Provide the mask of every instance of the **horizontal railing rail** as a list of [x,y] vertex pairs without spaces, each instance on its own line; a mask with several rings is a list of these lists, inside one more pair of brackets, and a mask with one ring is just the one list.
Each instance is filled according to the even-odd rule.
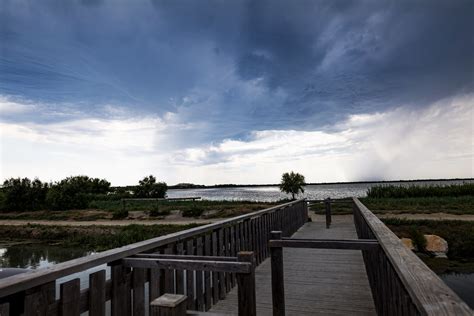
[[353,212],[358,238],[377,240],[381,247],[376,251],[362,251],[372,293],[378,315],[473,315],[473,311],[428,267],[410,250],[404,246],[398,237],[376,216],[356,198],[353,198]]
[[375,249],[379,247],[378,241],[371,239],[348,239],[344,240],[322,239],[308,239],[284,238],[280,240],[269,240],[269,247],[271,248],[275,247],[280,248],[297,248],[320,249],[341,249],[364,250],[370,250]]
[[[170,255],[229,257],[236,257],[239,251],[254,251],[257,266],[269,255],[268,242],[271,230],[283,230],[285,236],[289,236],[307,222],[307,202],[302,199],[240,216],[151,239],[58,264],[12,276],[1,280],[0,285],[0,309],[10,304],[10,314],[14,315],[16,311],[26,312],[36,308],[53,315],[60,313],[58,307],[65,302],[61,291],[56,293],[56,280],[67,277],[75,273],[89,273],[89,284],[97,284],[80,290],[79,301],[81,313],[97,307],[94,303],[98,297],[105,300],[118,301],[131,295],[134,282],[147,282],[149,286],[149,302],[163,293],[186,293],[188,297],[188,309],[206,311],[219,300],[225,298],[230,289],[236,285],[235,273],[203,271],[186,273],[185,269],[174,269],[174,271],[164,271],[157,269],[123,267],[121,260],[127,258],[153,256],[153,254]],[[109,265],[111,277],[107,280],[104,264]],[[84,272],[93,268],[100,271]],[[163,288],[163,284],[169,284],[168,288]],[[120,316],[120,311],[116,309],[116,314]]]

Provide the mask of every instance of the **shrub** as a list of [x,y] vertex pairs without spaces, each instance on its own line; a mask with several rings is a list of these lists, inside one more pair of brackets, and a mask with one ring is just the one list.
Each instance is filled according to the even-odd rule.
[[198,217],[202,215],[204,211],[204,209],[193,206],[193,207],[182,211],[182,216],[185,217]]
[[161,210],[157,207],[149,211],[149,216],[152,217],[165,216],[170,214],[171,213],[170,210]]
[[123,219],[127,218],[129,214],[130,213],[126,210],[115,210],[112,215],[112,219],[116,220]]
[[419,252],[425,252],[427,243],[426,239],[423,233],[420,232],[416,227],[417,226],[411,226],[409,231],[411,239],[412,239],[413,243],[413,244]]

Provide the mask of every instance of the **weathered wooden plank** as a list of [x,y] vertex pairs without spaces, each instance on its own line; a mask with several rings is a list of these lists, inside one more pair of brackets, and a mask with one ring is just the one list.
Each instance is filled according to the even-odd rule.
[[186,316],[187,299],[186,295],[178,294],[164,294],[150,303],[151,312],[151,316]]
[[0,316],[9,316],[10,314],[10,304],[8,303],[3,303],[1,304],[0,305]]
[[[194,269],[186,269],[186,284],[187,308],[190,309],[195,309],[194,280]],[[186,243],[186,255],[191,256],[195,255],[194,239],[189,239]]]
[[[276,316],[285,316],[285,305],[284,274],[283,251],[282,247],[270,247],[271,255],[271,277],[272,293],[273,315]],[[271,236],[272,240],[281,240],[282,236],[282,231],[272,231]]]
[[25,293],[24,306],[24,316],[41,315],[48,315],[48,308],[55,300],[55,282],[50,282],[40,286],[30,289]]
[[[175,272],[176,278],[176,293],[179,294],[184,294],[184,274],[183,270],[176,270],[176,274]],[[184,253],[184,246],[182,242],[180,242],[176,244],[176,254],[179,255],[183,255]]]
[[131,314],[131,304],[130,281],[130,268],[123,266],[117,262],[111,265],[111,278],[112,282],[111,297],[111,312],[113,316],[118,316],[127,315]]
[[145,286],[146,272],[147,270],[139,268],[134,268],[132,274],[132,278],[133,300],[133,308],[132,308],[134,316],[145,316]]
[[59,311],[59,315],[63,315],[65,316],[69,315],[74,316],[80,316],[80,278],[75,279],[71,280],[60,285],[60,296]]
[[[236,256],[237,253],[236,248],[236,228],[235,226],[231,226],[230,229],[230,250],[229,255],[232,256]],[[235,274],[231,274],[231,287],[233,288],[235,285]]]
[[89,275],[89,316],[104,316],[106,311],[105,305],[106,299],[106,274],[105,270],[101,270],[96,272]]
[[[212,304],[212,300],[211,281],[211,272],[209,271],[205,271],[204,274],[204,281],[205,303],[205,311],[207,311],[211,308]],[[211,256],[212,254],[211,234],[206,234],[204,238],[204,256]]]
[[240,252],[238,255],[239,262],[245,262],[251,266],[250,273],[241,273],[237,274],[238,292],[238,301],[239,305],[238,312],[239,316],[256,316],[256,298],[255,275],[255,256],[253,252]]
[[262,218],[261,216],[256,219],[256,236],[257,242],[258,260],[258,264],[259,264],[264,260],[263,255],[263,249],[262,251],[263,246],[262,239],[263,241],[262,234],[263,236],[262,225]]
[[[199,270],[195,271],[196,277],[196,309],[199,311],[204,311],[204,307],[205,305],[204,301],[203,280],[203,271]],[[203,245],[203,241],[202,237],[197,237],[196,240],[196,255],[201,257],[204,253]]]
[[[224,256],[230,256],[230,227],[225,227],[224,230]],[[226,293],[230,291],[231,289],[231,275],[227,273],[225,275],[225,287]]]
[[[226,273],[220,272],[218,273],[219,285],[219,299],[224,299],[226,295],[225,274]],[[218,254],[219,256],[223,256],[225,255],[224,250],[225,247],[224,242],[224,228],[222,228],[218,230]]]
[[[164,290],[163,288],[164,293],[168,293],[173,294],[175,293],[175,270],[173,269],[169,269],[164,266],[161,266],[163,275]],[[165,248],[164,249],[164,254],[171,255],[169,254],[174,254],[174,244],[170,244]]]
[[[219,284],[218,286],[219,281],[219,277],[218,273],[214,272],[212,272],[212,296],[213,304],[216,304],[219,299]],[[213,232],[212,233],[212,252],[213,256],[218,256],[218,235],[216,231],[215,231]]]
[[269,246],[274,247],[297,248],[338,249],[367,250],[377,250],[379,246],[378,242],[373,240],[308,240],[298,240],[285,239],[281,240],[273,240],[269,241]]
[[186,255],[175,255],[155,254],[140,254],[130,257],[131,258],[146,258],[167,259],[178,259],[185,260],[187,259],[192,260],[223,261],[233,262],[237,261],[237,257],[235,256],[230,257],[212,256],[213,255],[208,256]]
[[219,271],[229,273],[249,273],[249,266],[244,263],[221,261],[190,260],[170,259],[141,258],[127,258],[121,260],[122,267],[145,268],[153,268],[176,269],[186,269],[206,271]]
[[[163,294],[161,291],[164,288],[159,286],[162,284],[161,278],[162,280],[162,274],[162,270],[158,269],[150,269],[148,270],[149,278],[149,302],[151,302]],[[151,313],[151,311],[149,308],[149,312]]]

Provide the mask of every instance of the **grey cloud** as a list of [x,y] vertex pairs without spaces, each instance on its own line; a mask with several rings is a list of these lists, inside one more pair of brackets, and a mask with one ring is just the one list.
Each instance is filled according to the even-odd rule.
[[[250,130],[277,129],[311,129],[329,126],[349,114],[382,111],[402,104],[420,107],[446,97],[474,91],[474,39],[471,33],[474,28],[474,3],[470,1],[274,1],[134,1],[45,1],[40,3],[20,0],[16,3],[4,1],[0,20],[0,93],[57,104],[78,104],[82,112],[95,113],[98,104],[114,103],[128,107],[139,114],[173,112],[182,113],[182,119],[198,123],[198,127],[191,136],[188,131],[176,132],[177,143],[206,142],[243,135]],[[197,96],[193,102],[182,101],[193,95]]]

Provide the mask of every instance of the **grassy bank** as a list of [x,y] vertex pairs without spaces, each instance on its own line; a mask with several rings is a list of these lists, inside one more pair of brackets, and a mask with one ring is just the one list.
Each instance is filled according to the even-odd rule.
[[50,244],[59,244],[65,247],[79,247],[93,251],[101,251],[118,247],[156,237],[199,226],[196,224],[188,225],[132,225],[117,227],[119,226],[98,226],[76,227],[36,225],[14,226],[0,225],[0,239],[5,243],[11,240],[32,240],[46,242]]
[[[141,219],[154,219],[169,215],[172,211],[176,211],[184,216],[191,217],[197,217],[202,216],[206,218],[215,218],[236,216],[260,210],[282,203],[287,201],[282,201],[270,203],[246,201],[211,201],[204,200],[200,201],[126,201],[125,210],[129,212],[130,217],[138,216]],[[0,213],[0,220],[64,220],[91,221],[105,219],[117,219],[113,216],[122,210],[123,206],[121,200],[97,200],[90,202],[89,209],[83,210],[51,211],[9,212]]]
[[[360,198],[359,200],[372,211],[379,214],[387,213],[404,214],[402,213],[421,214],[440,213],[440,212],[459,215],[466,214],[474,214],[474,196],[461,196],[459,197],[437,197],[415,198]],[[347,214],[352,214],[352,205],[349,203],[333,203],[331,207],[332,214],[338,215]],[[324,214],[325,210],[324,204],[318,204],[310,208],[318,214]]]
[[458,197],[428,197],[406,198],[360,198],[361,202],[371,210],[377,213],[391,212],[396,213],[432,213],[441,212],[455,214],[474,214],[474,196],[462,196]]
[[474,183],[464,183],[459,185],[435,186],[406,186],[385,185],[375,186],[368,189],[366,198],[361,198],[361,201],[370,209],[375,212],[381,213],[385,212],[404,213],[434,213],[441,212],[455,214],[474,214]]
[[[278,202],[272,203],[245,201],[212,201],[208,200],[192,201],[138,201],[128,200],[125,205],[125,209],[129,211],[149,211],[154,210],[164,213],[168,213],[173,210],[179,210],[183,212],[198,209],[204,212],[209,211],[214,211],[224,216],[227,215],[233,215],[236,213],[244,213],[258,210],[278,204]],[[89,208],[93,209],[111,211],[121,210],[124,207],[121,200],[100,200],[98,201],[93,201],[89,204]]]
[[384,223],[400,238],[404,237],[408,238],[412,237],[410,231],[414,229],[423,234],[434,234],[443,238],[448,242],[449,250],[447,255],[449,259],[433,258],[420,253],[420,258],[437,273],[454,272],[474,272],[474,222],[464,221],[445,221],[417,220],[383,219]]

